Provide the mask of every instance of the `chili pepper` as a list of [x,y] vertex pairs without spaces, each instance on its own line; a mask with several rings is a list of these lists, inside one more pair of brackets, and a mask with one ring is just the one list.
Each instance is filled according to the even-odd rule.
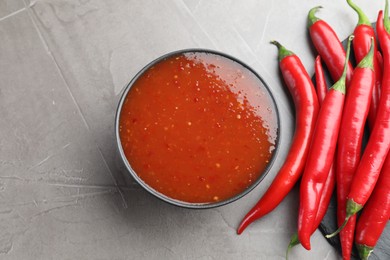
[[319,112],[304,172],[302,177],[300,191],[300,203],[298,221],[298,236],[299,240],[305,249],[310,250],[310,238],[319,204],[319,201],[332,164],[335,153],[336,145],[341,121],[346,89],[346,78],[351,42],[354,36],[350,36],[349,38],[346,58],[343,73],[339,80],[334,84],[327,94]]
[[315,60],[315,73],[316,91],[319,103],[321,105],[325,97],[328,90],[327,88],[324,71],[323,70],[321,60],[321,58],[318,54]]
[[377,32],[383,55],[383,74],[380,100],[377,114],[374,126],[363,154],[354,176],[349,193],[347,197],[346,210],[346,217],[344,223],[333,233],[326,236],[328,238],[337,235],[344,227],[347,223],[350,217],[354,215],[361,210],[371,194],[378,179],[382,167],[390,147],[390,32],[390,21],[388,17],[388,1],[386,1],[385,16],[383,20],[383,12],[380,11],[377,22]]
[[364,208],[357,223],[355,241],[359,254],[362,259],[368,259],[387,223],[390,216],[390,155],[388,155],[381,172],[380,176],[372,194]]
[[274,41],[270,43],[277,45],[278,49],[279,65],[286,84],[292,96],[295,106],[296,116],[295,127],[296,127],[289,153],[282,167],[279,171],[276,177],[266,192],[253,208],[245,216],[237,230],[237,234],[241,234],[246,227],[255,220],[271,212],[285,197],[290,191],[298,180],[303,171],[306,160],[311,139],[319,109],[318,100],[311,79],[297,55],[288,50],[277,42]]
[[[322,195],[321,196],[318,209],[313,227],[312,234],[313,234],[320,224],[326,213],[332,196],[335,185],[335,181],[336,177],[335,172],[334,165],[333,163],[324,186]],[[315,62],[315,67],[316,89],[319,103],[321,105],[326,95],[327,91],[328,91],[324,73],[322,67],[321,60],[320,56],[317,56]],[[300,243],[296,232],[291,238],[290,242],[287,249],[286,256],[286,260],[288,257],[288,253],[290,249]]]
[[[348,90],[348,94],[346,98],[339,135],[336,160],[337,196],[337,211],[338,225],[342,224],[346,216],[346,210],[345,212],[347,198],[353,177],[359,162],[362,146],[362,141],[365,123],[369,112],[371,98],[375,82],[375,74],[373,64],[374,51],[375,47],[373,38],[372,37],[370,51],[360,62],[355,69]],[[353,244],[354,232],[356,220],[356,216],[350,218],[347,224],[340,234],[340,239],[343,259],[350,259]],[[354,38],[354,45],[358,44]]]
[[[337,35],[333,29],[324,21],[315,16],[315,14],[321,6],[318,6],[311,9],[308,14],[308,21],[309,33],[313,44],[319,54],[326,65],[330,73],[333,80],[336,81],[341,77],[344,65],[345,55],[346,57],[345,51]],[[353,68],[350,62],[348,62],[348,68],[347,72],[346,81],[347,86],[348,86],[353,72]]]
[[[357,13],[359,18],[358,23],[354,31],[355,38],[353,44],[356,62],[359,63],[366,55],[369,51],[371,44],[371,38],[374,38],[374,53],[377,54],[377,43],[375,39],[375,33],[370,21],[361,9],[354,3],[350,0],[347,0],[347,2]],[[368,121],[370,129],[372,130],[374,124],[379,102],[379,93],[382,77],[382,69],[377,59],[377,57],[375,54],[373,63],[375,74],[375,87],[374,85],[372,96],[370,108],[368,116]]]
[[[320,224],[322,220],[325,215],[327,210],[334,190],[336,177],[334,164],[332,164],[326,181],[324,186],[322,195],[321,196],[318,209],[313,227],[312,234],[313,234]],[[317,56],[315,62],[316,85],[316,89],[319,102],[321,107],[324,100],[328,90],[323,69],[321,64],[321,60],[320,56]]]

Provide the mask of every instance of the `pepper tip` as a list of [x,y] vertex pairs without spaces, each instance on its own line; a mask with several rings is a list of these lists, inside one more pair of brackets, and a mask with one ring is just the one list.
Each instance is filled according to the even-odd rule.
[[306,250],[311,250],[311,246],[310,239],[311,234],[310,234],[306,232],[302,233],[298,233],[298,240],[301,244]]
[[308,242],[301,242],[301,244],[306,250],[310,251],[311,250],[311,246],[310,241],[306,241]]
[[237,235],[241,235],[242,233],[250,223],[247,218],[244,218],[240,224],[236,231]]

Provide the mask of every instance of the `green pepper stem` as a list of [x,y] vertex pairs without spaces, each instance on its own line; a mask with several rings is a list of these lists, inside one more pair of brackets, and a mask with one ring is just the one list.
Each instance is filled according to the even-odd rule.
[[275,41],[271,41],[270,43],[278,47],[278,60],[280,61],[286,57],[289,56],[296,55],[293,52],[287,49],[283,46],[277,41],[273,40]]
[[320,20],[319,18],[315,16],[315,14],[318,10],[319,9],[323,7],[321,6],[317,6],[313,8],[309,11],[308,16],[308,27],[310,27],[316,22]]
[[360,62],[357,66],[357,67],[362,68],[368,68],[372,70],[374,70],[373,62],[374,50],[374,39],[375,38],[371,37],[371,44],[370,49],[368,53]]
[[335,236],[340,233],[343,228],[345,227],[348,222],[348,221],[351,216],[347,216],[344,221],[342,225],[334,232],[325,236],[327,238],[331,238]]
[[346,209],[346,217],[343,223],[336,231],[331,234],[324,236],[327,238],[331,238],[335,236],[345,227],[348,222],[349,219],[363,208],[363,205],[359,204],[350,199],[347,200]]
[[362,260],[368,260],[371,253],[372,253],[373,249],[373,247],[368,246],[360,244],[356,244],[356,246],[358,250],[359,255]]
[[301,243],[300,242],[298,238],[298,234],[296,233],[294,233],[291,238],[290,242],[286,251],[286,260],[288,260],[288,255],[291,249],[292,248],[297,245]]
[[351,46],[351,43],[354,37],[354,35],[350,35],[352,36],[349,36],[347,50],[346,54],[344,67],[342,75],[338,81],[332,86],[332,89],[342,92],[344,95],[346,92],[346,77],[349,59]]
[[358,6],[350,0],[347,0],[347,2],[350,7],[355,10],[358,15],[359,19],[358,21],[358,25],[366,25],[371,26],[371,25],[370,21],[366,15],[359,6]]

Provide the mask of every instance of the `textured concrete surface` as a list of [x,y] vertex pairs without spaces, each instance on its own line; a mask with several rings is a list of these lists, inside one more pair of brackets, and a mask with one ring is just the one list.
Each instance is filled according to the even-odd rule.
[[[235,229],[243,216],[265,191],[280,167],[287,153],[294,127],[293,109],[279,76],[275,47],[267,43],[272,39],[277,39],[300,56],[309,73],[313,72],[314,53],[310,50],[306,27],[306,14],[311,7],[318,5],[325,6],[318,15],[330,23],[342,39],[352,32],[357,18],[345,2],[337,0],[290,1],[282,0],[169,0],[65,0],[0,0],[0,259],[283,259],[289,239],[296,229],[298,190],[294,190],[276,210],[251,226],[240,236],[235,235]],[[281,147],[278,158],[271,171],[261,184],[247,196],[229,205],[215,209],[198,211],[179,208],[163,203],[142,190],[123,170],[116,152],[114,133],[114,114],[121,90],[139,69],[158,56],[174,50],[194,47],[213,49],[233,55],[252,66],[267,81],[275,95],[282,117]],[[312,237],[312,248],[310,252],[298,247],[291,252],[291,259],[339,259],[337,255],[318,231]],[[384,1],[357,1],[373,22]]]

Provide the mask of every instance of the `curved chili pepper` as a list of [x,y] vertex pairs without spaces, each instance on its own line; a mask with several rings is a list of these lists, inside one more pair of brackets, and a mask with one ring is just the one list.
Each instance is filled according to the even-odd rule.
[[[347,2],[357,13],[359,18],[358,23],[354,31],[355,38],[353,44],[356,63],[358,63],[366,56],[370,49],[371,43],[371,38],[375,39],[374,40],[374,53],[377,54],[377,43],[375,38],[375,32],[368,18],[360,8],[354,3],[350,0],[347,0]],[[374,124],[379,102],[379,94],[382,77],[382,68],[379,63],[376,55],[375,54],[373,63],[375,74],[375,86],[373,89],[371,103],[369,112],[368,117],[368,121],[370,129],[372,130]]]
[[352,182],[350,191],[347,197],[346,210],[346,217],[344,223],[333,233],[326,236],[328,238],[337,235],[344,227],[347,223],[350,217],[354,215],[361,210],[371,194],[378,179],[382,167],[390,147],[390,32],[390,21],[388,17],[388,1],[386,1],[385,16],[383,20],[383,12],[380,11],[377,22],[377,32],[383,55],[383,62],[384,64],[380,102],[374,126]]
[[[368,53],[360,62],[355,69],[353,75],[351,82],[348,89],[348,94],[345,101],[337,148],[336,164],[337,192],[337,211],[338,225],[342,224],[346,217],[346,210],[345,212],[347,198],[355,171],[359,163],[362,146],[362,141],[365,123],[369,112],[371,98],[375,82],[375,74],[373,64],[374,51],[375,47],[373,37],[371,40],[372,44]],[[349,218],[348,223],[340,233],[340,239],[343,259],[350,259],[353,244],[356,216]],[[355,37],[353,45],[358,45],[355,42]]]
[[[332,196],[333,192],[335,186],[336,176],[335,168],[333,163],[329,172],[327,179],[323,188],[323,192],[320,198],[318,209],[313,227],[312,234],[313,234],[320,224],[326,213]],[[324,72],[322,67],[321,60],[319,54],[316,58],[315,63],[316,85],[316,90],[320,106],[321,106],[325,98],[328,91],[327,84],[325,78]]]
[[387,223],[390,216],[390,155],[388,155],[381,172],[380,176],[372,194],[369,199],[362,212],[357,223],[356,230],[355,242],[358,249],[359,255],[362,259],[368,259]]
[[[315,14],[321,6],[318,6],[311,9],[308,14],[308,21],[309,33],[313,44],[319,54],[326,65],[330,73],[333,80],[336,81],[341,77],[343,71],[344,63],[346,55],[345,51],[337,35],[333,29],[324,21],[316,17]],[[348,62],[348,68],[347,70],[346,83],[348,87],[353,72],[353,68],[350,62]]]
[[237,234],[241,234],[246,227],[255,220],[271,212],[285,197],[290,191],[298,180],[302,173],[306,160],[311,139],[319,109],[318,100],[311,79],[299,58],[292,52],[288,50],[277,42],[272,42],[279,48],[279,65],[286,84],[292,96],[295,105],[296,117],[295,125],[296,127],[289,153],[281,169],[264,195],[250,211],[245,216],[237,230]]
[[[327,179],[323,188],[323,192],[320,198],[318,209],[313,227],[312,234],[313,234],[320,224],[326,213],[332,196],[335,185],[336,175],[335,168],[333,163],[330,169]],[[319,102],[321,107],[328,91],[324,73],[321,62],[320,56],[317,56],[315,62],[316,84],[316,89]]]
[[[326,213],[334,190],[336,177],[335,172],[334,165],[333,163],[324,186],[322,195],[321,196],[318,209],[314,223],[313,228],[311,235],[314,233],[320,224]],[[321,105],[325,97],[328,90],[321,62],[320,56],[317,56],[315,62],[315,68],[316,88],[319,104]],[[288,257],[288,253],[291,248],[299,244],[300,244],[297,233],[294,233],[291,239],[286,252],[286,260]]]
[[350,36],[349,38],[346,58],[343,73],[339,80],[334,84],[327,94],[324,100],[321,108],[319,112],[304,172],[302,177],[300,191],[300,203],[298,221],[298,236],[299,240],[305,249],[310,250],[310,238],[319,204],[319,201],[332,164],[335,153],[336,145],[341,121],[346,89],[346,78],[351,42],[354,36]]

